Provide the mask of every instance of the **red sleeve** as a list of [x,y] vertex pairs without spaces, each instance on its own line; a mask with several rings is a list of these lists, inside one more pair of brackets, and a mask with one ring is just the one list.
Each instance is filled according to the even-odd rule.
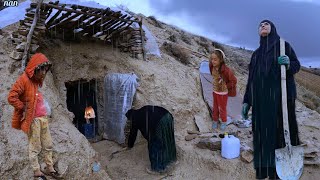
[[232,70],[230,68],[228,71],[228,76],[227,74],[228,79],[227,88],[229,89],[236,86],[237,82],[237,79],[234,74]]
[[18,110],[22,110],[24,107],[24,106],[23,102],[19,99],[20,95],[24,93],[24,84],[23,79],[21,76],[15,83],[12,87],[10,91],[8,96],[8,100],[9,104],[10,104],[15,107],[14,108]]

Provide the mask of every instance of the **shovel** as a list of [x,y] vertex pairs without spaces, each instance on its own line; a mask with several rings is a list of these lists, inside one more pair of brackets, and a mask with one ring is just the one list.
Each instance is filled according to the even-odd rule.
[[[285,142],[286,146],[284,148],[276,149],[275,152],[275,158],[276,170],[279,177],[284,180],[295,180],[299,179],[302,174],[303,170],[303,157],[304,153],[303,151],[303,147],[299,146],[293,146],[291,145],[289,128],[288,121],[287,102],[286,79],[286,70],[284,65],[281,65],[281,79],[282,101],[283,118],[284,134]],[[280,53],[281,55],[285,55],[285,43],[283,39],[280,39]]]

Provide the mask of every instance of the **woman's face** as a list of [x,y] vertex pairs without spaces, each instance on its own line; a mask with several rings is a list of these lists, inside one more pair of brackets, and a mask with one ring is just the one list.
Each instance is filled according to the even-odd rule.
[[219,67],[220,63],[220,60],[217,55],[213,53],[211,57],[211,60],[214,67]]
[[262,22],[259,26],[259,35],[263,37],[267,36],[271,31],[271,25],[267,22]]

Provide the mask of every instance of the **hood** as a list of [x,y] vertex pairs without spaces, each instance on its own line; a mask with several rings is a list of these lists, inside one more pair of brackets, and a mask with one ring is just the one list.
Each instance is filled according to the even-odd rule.
[[50,62],[49,61],[45,55],[41,53],[37,53],[33,55],[28,63],[27,68],[26,66],[25,72],[30,79],[32,78],[34,74],[34,70],[41,64],[46,62]]

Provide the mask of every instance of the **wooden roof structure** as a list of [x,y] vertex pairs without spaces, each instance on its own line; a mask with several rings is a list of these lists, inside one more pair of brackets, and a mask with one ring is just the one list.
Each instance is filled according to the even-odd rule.
[[[142,54],[145,60],[144,43],[144,33],[142,29],[142,20],[121,11],[114,11],[109,8],[103,9],[89,7],[73,4],[61,4],[59,1],[46,3],[41,3],[44,1],[42,0],[37,3],[31,3],[29,8],[26,9],[25,19],[20,21],[20,26],[18,30],[19,34],[26,37],[22,39],[28,41],[19,47],[20,51],[24,50],[22,57],[22,68],[23,70],[29,58],[29,52],[34,53],[35,50],[41,42],[41,36],[48,35],[60,35],[63,39],[73,37],[87,37],[97,39],[104,41],[117,41],[117,47],[126,49],[123,51],[128,51],[137,54]],[[30,43],[34,48],[30,49]],[[123,38],[124,34],[125,34],[127,38]]]

